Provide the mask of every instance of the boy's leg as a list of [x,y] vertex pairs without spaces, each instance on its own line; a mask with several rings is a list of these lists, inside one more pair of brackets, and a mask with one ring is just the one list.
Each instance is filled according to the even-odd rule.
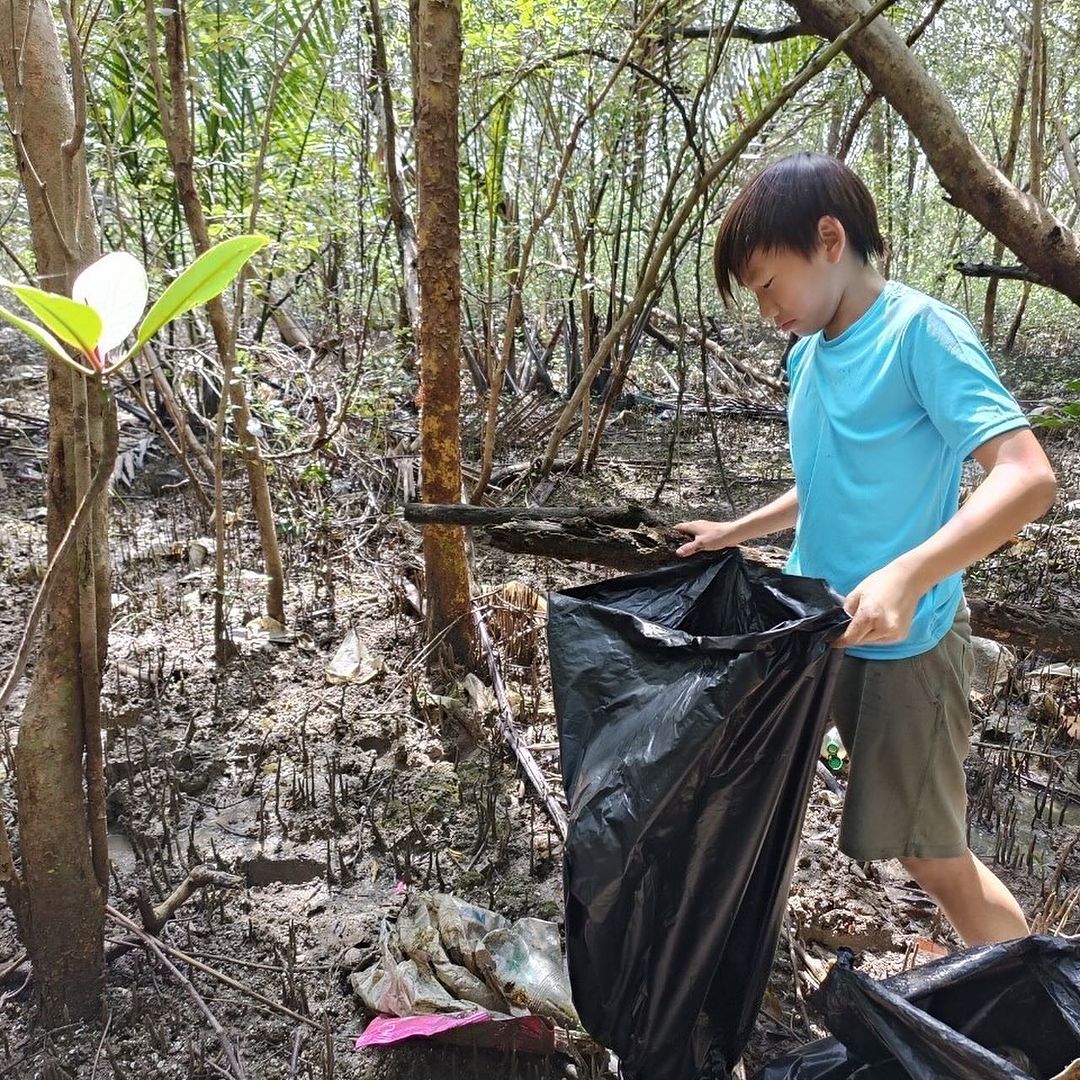
[[840,849],[858,861],[897,858],[940,907],[966,943],[972,944],[1026,935],[1028,928],[1018,904],[1006,888],[966,847],[966,780],[962,764],[969,750],[970,726],[968,695],[973,664],[968,613],[963,602],[952,629],[932,651],[904,660],[871,661],[845,656],[832,711],[850,754],[851,768],[840,832]]
[[927,894],[935,900],[965,943],[970,946],[1007,940],[1028,935],[1029,928],[1020,906],[1009,890],[969,849],[963,855],[952,858],[901,858],[901,863]]

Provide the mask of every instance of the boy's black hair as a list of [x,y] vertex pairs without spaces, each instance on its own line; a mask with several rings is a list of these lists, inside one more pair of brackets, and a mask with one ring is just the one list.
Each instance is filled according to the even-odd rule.
[[729,302],[754,250],[794,250],[810,258],[819,243],[817,227],[822,216],[835,216],[843,225],[851,248],[866,264],[872,255],[884,254],[884,243],[879,229],[876,206],[864,182],[840,159],[819,153],[801,152],[777,160],[755,176],[733,201],[723,217],[713,249],[714,272],[720,293]]

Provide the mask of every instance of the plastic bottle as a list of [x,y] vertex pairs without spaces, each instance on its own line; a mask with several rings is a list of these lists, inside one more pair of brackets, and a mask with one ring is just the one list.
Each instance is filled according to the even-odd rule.
[[831,770],[835,772],[840,771],[847,757],[847,753],[843,745],[838,729],[834,726],[828,729],[824,736],[822,744],[821,755]]

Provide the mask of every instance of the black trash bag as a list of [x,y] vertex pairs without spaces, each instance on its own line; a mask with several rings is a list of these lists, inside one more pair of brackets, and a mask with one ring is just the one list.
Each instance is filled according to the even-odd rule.
[[[798,1052],[775,1060],[756,1073],[752,1080],[852,1080],[861,1064],[849,1054],[844,1045],[834,1038],[826,1038],[809,1043]],[[863,1075],[869,1080],[869,1073],[864,1071]]]
[[894,1080],[970,1077],[982,1080],[1048,1080],[1080,1056],[1080,940],[1037,936],[971,949],[930,963],[878,983],[851,966],[851,954],[844,950],[812,1002],[837,1039],[820,1040],[795,1054],[767,1065],[754,1080],[845,1080],[866,1077]]
[[575,1004],[588,1032],[619,1055],[626,1080],[691,1080],[698,1077],[726,1078],[743,1050],[767,982],[840,652],[828,645],[848,622],[837,595],[821,580],[790,576],[743,560],[735,549],[549,595],[548,636],[564,785],[569,804],[569,832],[564,857],[565,920],[569,971]]

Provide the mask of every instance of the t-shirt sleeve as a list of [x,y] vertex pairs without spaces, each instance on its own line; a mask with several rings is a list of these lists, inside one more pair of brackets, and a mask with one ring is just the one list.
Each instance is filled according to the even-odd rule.
[[901,345],[904,370],[910,389],[951,448],[964,458],[988,440],[1011,430],[1029,426],[1026,416],[1014,398],[1005,387],[971,324],[958,312],[927,307],[916,313],[905,328]]

